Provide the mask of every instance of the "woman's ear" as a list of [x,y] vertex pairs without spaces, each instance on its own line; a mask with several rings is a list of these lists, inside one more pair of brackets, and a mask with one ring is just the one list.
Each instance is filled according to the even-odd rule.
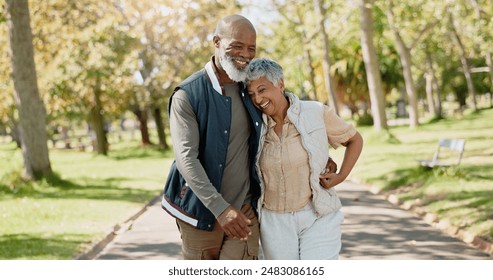
[[279,87],[281,91],[281,93],[284,93],[285,88],[284,85],[284,81],[282,78],[279,82]]

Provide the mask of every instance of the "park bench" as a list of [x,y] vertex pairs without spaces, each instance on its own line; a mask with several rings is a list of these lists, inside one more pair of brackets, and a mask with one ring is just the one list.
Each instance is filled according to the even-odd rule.
[[436,152],[431,160],[417,160],[421,165],[427,167],[431,168],[438,167],[443,167],[456,166],[460,164],[464,150],[465,143],[465,139],[440,139],[438,145]]

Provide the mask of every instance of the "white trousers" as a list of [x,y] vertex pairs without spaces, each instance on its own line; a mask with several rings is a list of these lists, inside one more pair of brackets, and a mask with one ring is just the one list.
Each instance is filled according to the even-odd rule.
[[265,209],[261,209],[260,236],[263,253],[266,260],[314,260],[337,259],[342,245],[341,238],[341,225],[344,219],[343,213],[339,211],[317,218],[313,209],[312,203],[310,203],[302,209],[295,212],[281,213],[275,212]]

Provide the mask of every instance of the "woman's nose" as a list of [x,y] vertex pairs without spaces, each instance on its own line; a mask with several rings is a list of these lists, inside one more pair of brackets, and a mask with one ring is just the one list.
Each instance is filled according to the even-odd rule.
[[258,105],[260,105],[262,100],[262,99],[259,95],[255,94],[254,97],[254,103]]

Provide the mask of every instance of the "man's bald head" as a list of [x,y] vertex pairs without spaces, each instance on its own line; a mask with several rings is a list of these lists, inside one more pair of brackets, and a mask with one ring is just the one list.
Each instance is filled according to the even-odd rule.
[[246,18],[240,15],[235,14],[233,15],[229,15],[221,19],[218,23],[215,30],[214,35],[215,36],[230,38],[234,36],[234,32],[251,32],[256,33],[255,29],[252,23]]
[[223,78],[223,81],[231,80],[236,82],[240,82],[244,80],[246,76],[247,64],[255,57],[256,51],[256,32],[251,22],[245,17],[238,15],[230,15],[221,19],[217,26],[213,37],[213,41],[215,48],[214,62],[219,71],[219,75]]

